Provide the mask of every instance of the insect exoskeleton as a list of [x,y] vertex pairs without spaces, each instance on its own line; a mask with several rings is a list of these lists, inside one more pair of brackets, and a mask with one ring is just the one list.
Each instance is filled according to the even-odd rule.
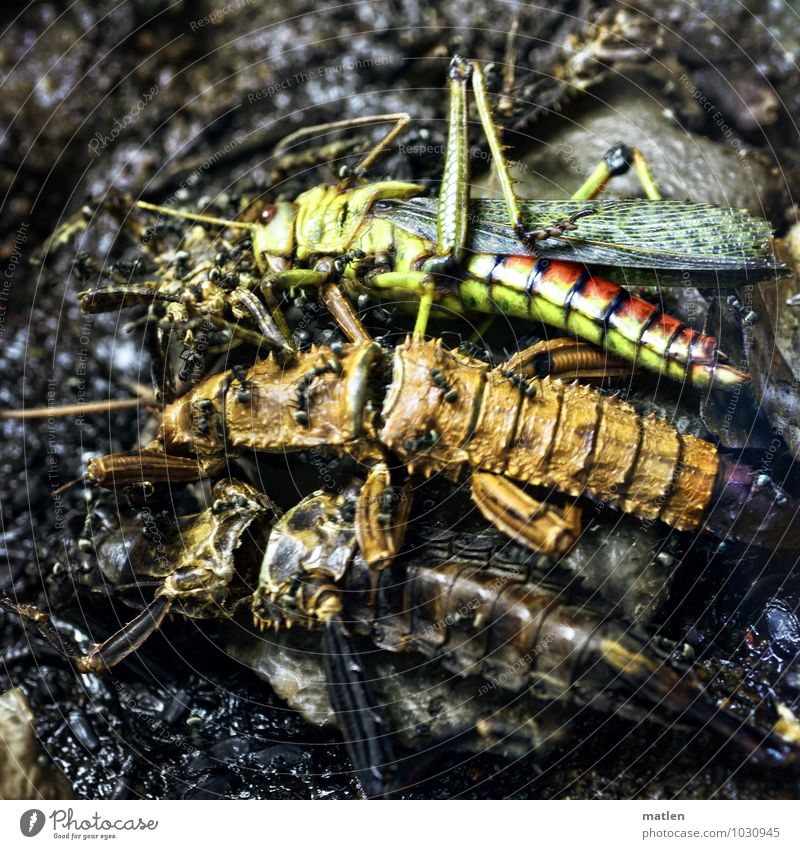
[[[285,453],[316,447],[351,456],[371,470],[355,522],[368,559],[385,567],[401,541],[407,505],[389,522],[386,508],[399,475],[395,458],[412,474],[440,474],[454,481],[468,481],[473,499],[485,517],[513,538],[552,557],[564,555],[580,531],[579,497],[593,498],[648,521],[660,520],[680,530],[705,529],[737,540],[786,549],[800,540],[796,501],[762,476],[719,455],[712,443],[679,432],[661,418],[639,415],[632,405],[583,385],[535,375],[538,361],[551,343],[542,343],[520,352],[497,368],[445,348],[440,341],[411,338],[388,355],[372,342],[312,350],[285,364],[271,357],[257,362],[243,376],[226,373],[207,379],[165,410],[158,438],[135,455],[111,455],[89,463],[89,478],[105,485],[132,482],[137,474],[151,483],[170,479],[170,474],[200,477],[219,473],[229,458],[246,451]],[[558,491],[565,502],[560,506],[536,492]],[[243,400],[241,380],[248,386]]]
[[[361,661],[349,638],[353,632],[369,636],[375,645],[393,652],[417,652],[436,660],[449,672],[485,680],[476,697],[492,689],[531,693],[538,698],[582,704],[630,718],[706,726],[731,739],[757,757],[780,763],[793,757],[793,741],[763,734],[712,702],[691,667],[677,661],[635,623],[614,616],[595,594],[592,600],[568,572],[520,574],[518,561],[505,571],[501,553],[489,563],[471,561],[467,545],[462,555],[442,555],[434,545],[413,546],[398,558],[394,569],[376,574],[360,552],[351,518],[362,486],[357,481],[340,494],[316,492],[286,513],[274,526],[266,551],[252,607],[255,625],[261,630],[298,624],[324,633],[323,648],[331,698],[356,761],[364,754],[355,735],[386,735],[361,672]],[[393,763],[372,763],[377,770],[392,769]]]
[[[641,153],[622,144],[615,145],[568,201],[524,201],[516,198],[479,63],[455,57],[451,66],[449,132],[443,178],[438,197],[426,198],[421,184],[396,180],[370,181],[363,174],[411,120],[406,113],[362,117],[325,126],[304,128],[283,141],[283,145],[317,132],[379,121],[394,121],[394,127],[336,184],[314,186],[290,201],[253,205],[233,220],[141,202],[137,205],[158,215],[218,228],[229,237],[221,250],[209,256],[207,233],[191,234],[188,246],[164,259],[161,279],[131,284],[118,274],[113,286],[80,295],[84,310],[100,311],[138,303],[159,304],[193,351],[202,321],[240,341],[266,344],[288,356],[295,347],[276,295],[301,288],[316,291],[351,342],[365,341],[369,335],[349,299],[364,294],[409,304],[416,313],[415,336],[424,336],[431,315],[500,314],[547,323],[652,372],[700,387],[734,388],[748,381],[748,376],[728,362],[714,338],[690,327],[605,277],[608,268],[640,283],[676,286],[735,286],[776,276],[784,271],[772,254],[770,224],[741,210],[662,199]],[[467,89],[470,83],[502,191],[502,200],[471,200]],[[633,167],[648,199],[594,200],[609,179]],[[195,350],[187,370],[197,369]]]

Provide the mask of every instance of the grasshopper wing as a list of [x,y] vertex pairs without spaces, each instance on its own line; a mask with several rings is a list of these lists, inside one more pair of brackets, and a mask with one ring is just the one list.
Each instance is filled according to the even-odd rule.
[[[771,248],[771,229],[768,222],[743,210],[671,200],[624,199],[615,201],[523,201],[521,207],[526,228],[536,230],[588,211],[574,223],[576,228],[559,237],[535,242],[536,254],[547,258],[608,268],[613,277],[622,275],[633,282],[658,282],[664,285],[689,286],[736,286],[783,274],[783,266],[776,261]],[[469,249],[476,253],[530,255],[535,253],[521,241],[508,222],[506,208],[502,201],[481,199],[471,202]],[[435,243],[437,198],[415,198],[409,201],[382,203],[374,214],[387,218],[400,227]]]

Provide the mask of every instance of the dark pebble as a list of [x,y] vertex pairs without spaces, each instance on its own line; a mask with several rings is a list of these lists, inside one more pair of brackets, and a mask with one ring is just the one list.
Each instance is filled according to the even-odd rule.
[[67,721],[68,726],[75,737],[89,752],[95,752],[100,746],[100,742],[93,729],[87,717],[81,711],[74,711],[69,714]]
[[212,770],[215,766],[215,762],[205,754],[201,754],[190,762],[186,768],[186,772],[191,775],[195,775]]
[[272,746],[267,748],[253,753],[248,759],[249,763],[254,766],[266,767],[277,763],[288,764],[295,764],[309,759],[310,755],[308,751],[296,746],[289,744]]
[[230,737],[220,741],[213,745],[209,751],[209,755],[213,758],[226,763],[232,763],[238,760],[249,752],[250,748],[249,742],[246,738],[238,737]]
[[229,777],[225,773],[217,772],[208,775],[199,781],[195,787],[188,790],[184,797],[188,799],[205,799],[226,798],[230,796],[230,790],[231,790]]
[[172,725],[181,720],[188,710],[186,691],[180,690],[174,696],[172,700],[165,710],[163,716],[163,720],[167,725]]

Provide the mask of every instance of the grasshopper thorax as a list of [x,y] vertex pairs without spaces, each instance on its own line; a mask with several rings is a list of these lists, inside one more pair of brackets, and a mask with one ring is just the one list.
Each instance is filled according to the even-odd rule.
[[349,488],[337,496],[320,491],[305,499],[297,506],[285,514],[272,530],[264,556],[257,588],[253,598],[254,625],[259,628],[297,623],[310,628],[341,612],[340,585],[358,552],[353,518],[358,489]]

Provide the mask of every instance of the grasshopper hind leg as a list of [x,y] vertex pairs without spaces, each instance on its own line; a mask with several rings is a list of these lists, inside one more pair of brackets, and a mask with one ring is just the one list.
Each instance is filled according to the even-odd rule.
[[619,142],[611,147],[605,154],[603,158],[575,193],[571,196],[571,200],[589,200],[595,198],[606,186],[612,178],[626,174],[633,168],[637,175],[647,198],[651,200],[660,200],[661,196],[646,160],[640,150]]
[[558,559],[569,551],[581,533],[581,512],[578,506],[567,504],[560,510],[534,499],[514,483],[499,475],[483,472],[473,473],[471,480],[471,496],[483,516],[511,538],[549,557]]

